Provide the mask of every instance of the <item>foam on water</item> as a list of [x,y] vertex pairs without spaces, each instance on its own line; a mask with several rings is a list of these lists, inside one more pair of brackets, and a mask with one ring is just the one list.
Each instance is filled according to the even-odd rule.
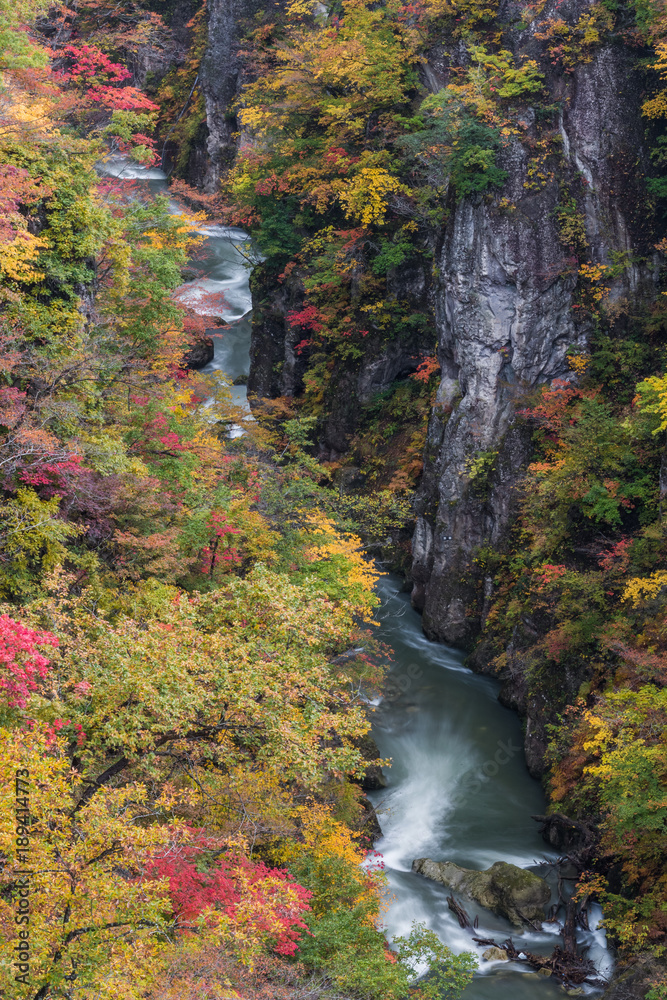
[[97,163],[96,168],[100,174],[124,180],[151,180],[164,181],[166,186],[167,175],[160,168],[143,166],[124,157],[110,157]]
[[234,227],[228,227],[214,224],[212,225],[206,225],[196,230],[198,234],[211,238],[228,240],[241,243],[249,241],[250,237],[245,231]]
[[247,275],[234,275],[222,280],[206,277],[198,278],[179,287],[173,295],[182,305],[186,305],[199,315],[206,316],[221,317],[226,321],[241,319],[252,310],[252,301],[247,279]]
[[[544,1000],[564,994],[560,986],[533,974],[522,964],[482,961],[483,946],[476,946],[469,931],[460,928],[446,901],[451,890],[412,872],[412,860],[422,857],[450,861],[479,871],[502,859],[552,879],[546,862],[556,857],[540,837],[531,815],[544,813],[545,803],[541,786],[527,773],[519,718],[497,702],[498,682],[472,673],[463,665],[463,654],[425,639],[420,620],[393,578],[384,578],[378,586],[383,603],[379,613],[382,641],[393,647],[394,665],[373,715],[373,730],[381,755],[393,759],[392,767],[385,771],[389,786],[371,794],[383,835],[375,847],[382,854],[388,879],[390,904],[384,918],[388,938],[407,933],[415,920],[426,924],[454,951],[475,951],[480,959],[480,972],[464,995],[466,1000]],[[503,941],[511,934],[514,942],[532,952],[550,954],[562,929],[556,924],[545,925],[543,932],[513,929],[507,921],[466,900],[466,910],[479,922],[476,936]],[[602,930],[592,930],[579,935],[603,976],[612,964]],[[591,912],[591,928],[596,927],[599,913]]]

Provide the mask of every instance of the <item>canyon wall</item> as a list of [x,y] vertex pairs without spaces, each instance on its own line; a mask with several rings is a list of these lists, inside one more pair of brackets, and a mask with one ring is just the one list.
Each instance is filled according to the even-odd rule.
[[[590,322],[577,321],[574,274],[568,274],[567,252],[560,237],[556,210],[564,185],[578,191],[592,263],[610,266],[618,259],[628,263],[611,283],[608,301],[618,303],[619,322],[623,322],[623,301],[651,292],[652,270],[633,265],[633,258],[650,254],[650,222],[643,207],[642,173],[637,167],[642,158],[641,87],[627,48],[608,45],[568,75],[549,74],[550,97],[561,104],[558,126],[561,153],[557,170],[548,173],[537,192],[528,175],[530,145],[535,136],[535,109],[526,109],[524,139],[503,152],[502,163],[509,175],[501,196],[458,203],[439,243],[437,285],[434,292],[435,315],[442,379],[429,429],[425,473],[419,494],[417,523],[413,543],[413,601],[424,613],[424,628],[430,637],[469,646],[481,628],[493,585],[490,577],[480,579],[473,560],[478,547],[501,545],[512,518],[515,484],[528,457],[530,433],[514,416],[528,390],[556,378],[573,378],[566,355],[569,347],[585,349],[591,330]],[[517,53],[538,55],[529,31],[516,36]],[[560,4],[558,15],[575,22],[585,4]]]

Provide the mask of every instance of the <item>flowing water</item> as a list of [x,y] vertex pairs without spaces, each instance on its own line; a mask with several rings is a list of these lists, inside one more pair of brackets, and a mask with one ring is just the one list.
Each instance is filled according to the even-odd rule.
[[[474,945],[470,931],[461,929],[446,900],[450,890],[411,871],[412,860],[427,857],[481,870],[500,860],[549,875],[545,862],[555,857],[538,833],[531,815],[544,813],[546,805],[541,787],[527,772],[520,722],[516,714],[497,702],[498,682],[465,669],[462,653],[425,639],[419,615],[413,610],[398,578],[386,577],[381,580],[380,638],[393,649],[393,666],[374,714],[373,732],[381,755],[392,759],[392,766],[385,771],[388,787],[371,795],[384,834],[375,847],[383,856],[390,885],[390,904],[384,920],[389,937],[408,932],[413,921],[425,922],[453,951],[475,950],[480,958],[480,972],[464,994],[465,1000],[548,1000],[566,995],[556,982],[526,971],[520,963],[485,962],[480,957],[485,948]],[[516,946],[538,953],[549,953],[558,942],[559,924],[544,925],[544,932],[517,933],[507,922],[473,903],[464,902],[470,915],[479,919],[477,936],[502,942],[511,934]],[[602,930],[581,934],[580,941],[603,975],[612,967]],[[602,913],[595,907],[589,924],[596,929]]]
[[[411,872],[412,860],[424,856],[482,870],[500,859],[546,874],[543,861],[553,859],[530,816],[546,810],[541,785],[527,774],[520,723],[516,715],[497,702],[498,684],[463,667],[463,654],[425,639],[418,614],[414,611],[397,578],[385,577],[381,581],[381,639],[394,650],[394,666],[374,715],[374,734],[381,754],[394,762],[385,772],[389,787],[371,795],[384,834],[376,846],[384,858],[391,894],[384,920],[388,938],[408,932],[413,921],[425,922],[453,951],[474,950],[480,955],[480,972],[465,993],[465,1000],[546,1000],[566,995],[559,985],[516,964],[484,962],[468,931],[462,930],[446,904],[448,889]],[[247,376],[250,362],[250,296],[247,235],[238,229],[209,225],[198,230],[205,238],[192,263],[198,275],[176,292],[178,299],[203,315],[221,316],[226,327],[207,330],[214,340],[215,357],[203,371],[221,371],[233,380]],[[510,934],[532,952],[549,953],[558,941],[559,925],[545,925],[544,933],[513,931],[508,923],[471,903],[466,909],[479,919],[478,936],[503,940]],[[134,182],[154,194],[168,193],[166,174],[155,168],[145,169],[118,158],[99,166],[103,174]],[[612,969],[603,931],[592,930],[579,938],[603,976]],[[245,385],[232,386],[234,403],[247,406]],[[589,917],[593,929],[602,915],[596,907]],[[184,208],[174,201],[173,211],[180,214]]]
[[[198,314],[223,319],[224,327],[214,326],[206,331],[214,342],[214,358],[202,371],[224,373],[233,381],[247,378],[250,366],[250,316],[252,304],[249,282],[249,237],[242,230],[231,227],[204,224],[198,231],[204,238],[191,263],[197,276],[176,291],[177,299]],[[135,182],[146,194],[169,194],[166,174],[158,168],[144,168],[122,157],[111,158],[98,166],[101,172],[120,181]],[[247,408],[247,392],[244,384],[231,386],[232,403]],[[185,208],[173,199],[170,206],[175,214],[182,214]]]

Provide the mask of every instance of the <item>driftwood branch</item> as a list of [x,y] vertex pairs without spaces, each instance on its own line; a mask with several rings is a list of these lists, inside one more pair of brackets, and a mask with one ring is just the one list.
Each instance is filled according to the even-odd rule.
[[477,944],[496,947],[505,951],[511,961],[521,962],[530,966],[537,971],[546,970],[563,984],[568,986],[589,985],[601,987],[607,985],[597,977],[597,973],[593,962],[581,955],[570,953],[561,948],[556,947],[550,956],[540,955],[517,949],[511,938],[499,943],[492,939],[472,938]]
[[465,909],[455,900],[453,896],[448,896],[447,899],[448,908],[455,913],[461,928],[472,928],[473,925]]

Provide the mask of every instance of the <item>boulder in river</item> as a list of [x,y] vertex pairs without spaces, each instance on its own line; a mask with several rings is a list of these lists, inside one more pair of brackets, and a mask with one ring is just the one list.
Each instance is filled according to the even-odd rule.
[[482,955],[482,958],[487,961],[510,961],[507,952],[503,949],[497,946],[493,946],[485,950]]
[[214,344],[211,337],[204,335],[196,338],[187,352],[183,354],[182,360],[186,367],[191,370],[199,370],[205,367],[214,358]]
[[451,862],[438,862],[424,858],[413,861],[412,870],[441,883],[463,894],[498,915],[506,918],[516,927],[539,922],[545,918],[545,908],[552,895],[547,883],[534,873],[505,862],[497,862],[484,872],[464,868]]

